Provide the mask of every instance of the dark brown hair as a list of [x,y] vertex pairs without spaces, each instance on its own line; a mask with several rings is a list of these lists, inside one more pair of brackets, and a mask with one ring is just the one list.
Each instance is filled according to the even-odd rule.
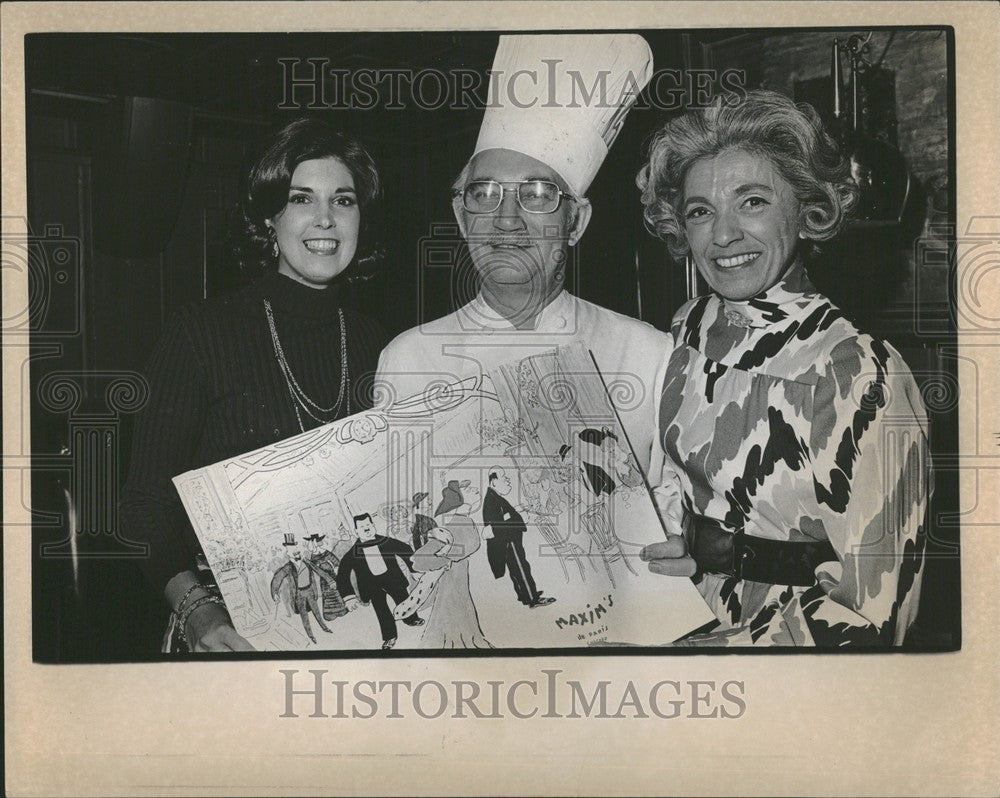
[[381,180],[371,155],[359,142],[316,118],[300,118],[284,126],[266,141],[261,154],[249,169],[240,210],[242,235],[237,247],[241,267],[250,274],[275,269],[276,261],[273,251],[271,232],[265,220],[272,219],[286,206],[291,179],[297,166],[305,161],[335,157],[346,166],[354,179],[361,219],[358,249],[354,265],[373,262],[379,255],[370,231],[369,216],[366,211],[381,195]]

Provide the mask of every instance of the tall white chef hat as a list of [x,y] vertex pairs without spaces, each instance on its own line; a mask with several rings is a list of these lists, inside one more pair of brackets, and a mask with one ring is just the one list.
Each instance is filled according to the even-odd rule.
[[653,60],[649,45],[640,35],[626,34],[501,35],[490,77],[489,98],[474,154],[497,147],[519,152],[547,164],[559,174],[578,197],[583,197],[603,162],[637,96],[652,76]]

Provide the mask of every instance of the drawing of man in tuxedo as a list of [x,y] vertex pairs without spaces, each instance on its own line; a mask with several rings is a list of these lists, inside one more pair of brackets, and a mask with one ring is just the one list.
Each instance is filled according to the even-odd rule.
[[511,493],[511,481],[502,467],[494,466],[488,474],[489,486],[483,500],[483,511],[484,537],[487,542],[487,557],[495,578],[500,579],[505,572],[509,574],[519,601],[530,609],[554,603],[555,598],[543,596],[535,584],[523,545],[523,535],[527,528],[522,516],[505,497]]
[[[360,602],[372,604],[379,623],[383,641],[382,648],[387,650],[393,647],[397,638],[397,630],[392,612],[386,601],[390,596],[396,605],[406,599],[409,591],[408,580],[399,565],[397,557],[404,561],[411,572],[413,551],[407,543],[378,534],[370,513],[353,516],[357,538],[351,549],[345,553],[340,563],[337,576],[337,588],[344,598],[348,611],[354,611]],[[422,626],[425,622],[415,612],[401,620],[409,626]],[[357,593],[351,581],[352,573],[357,583]]]

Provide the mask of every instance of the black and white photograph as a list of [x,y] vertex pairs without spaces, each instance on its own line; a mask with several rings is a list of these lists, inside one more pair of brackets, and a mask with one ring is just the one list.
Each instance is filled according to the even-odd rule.
[[[168,654],[272,649],[366,648],[362,614],[348,613],[372,575],[337,571],[357,543],[355,517],[368,514],[379,538],[392,543],[393,605],[406,598],[456,534],[433,513],[429,549],[413,548],[418,495],[436,507],[452,482],[487,496],[498,457],[514,479],[506,516],[521,525],[492,570],[511,571],[516,597],[541,630],[529,645],[560,649],[601,626],[586,610],[606,601],[610,623],[684,612],[668,588],[691,579],[709,609],[668,637],[597,635],[583,640],[612,650],[616,642],[697,647],[950,649],[960,646],[958,544],[956,474],[933,466],[957,450],[956,367],[946,257],[953,204],[951,34],[947,28],[873,29],[319,35],[34,35],[25,40],[29,231],[61,231],[29,242],[39,282],[67,300],[35,313],[31,359],[34,647],[38,662],[137,661]],[[497,366],[578,342],[589,352],[613,399],[601,425],[582,407],[566,408],[547,446],[540,442],[532,390],[523,361],[506,402],[491,402]],[[468,558],[472,596],[502,607],[493,624],[516,623],[482,549]],[[469,409],[482,434],[449,450],[427,421]],[[329,425],[345,418],[386,432],[355,452],[336,445]],[[502,650],[477,641],[509,636],[473,626],[444,636],[461,649]],[[634,498],[661,513],[615,522],[632,466]],[[225,475],[178,490],[173,478],[233,457]],[[378,490],[352,499],[338,467]],[[550,363],[536,382],[581,386]],[[482,507],[467,505],[460,517],[491,535]],[[397,418],[392,408],[422,394],[429,407]],[[383,619],[383,647],[396,648],[397,624]],[[418,647],[420,629],[411,626],[398,648]],[[490,425],[512,422],[501,442]],[[461,380],[488,376],[461,395]]]
[[[504,781],[494,761],[466,785],[438,773],[463,744],[433,723],[482,728],[631,717],[644,749],[665,732],[719,726],[728,747],[742,744],[740,725],[825,688],[819,667],[858,675],[850,702],[942,702],[928,683],[883,688],[877,674],[943,672],[982,643],[968,609],[983,600],[1000,422],[989,412],[1000,210],[962,199],[985,174],[962,146],[964,46],[959,24],[800,13],[789,27],[777,11],[752,24],[590,14],[585,25],[524,12],[490,23],[462,20],[462,4],[383,4],[384,20],[451,6],[447,24],[62,24],[24,35],[19,104],[24,208],[3,201],[4,288],[24,292],[18,306],[4,301],[5,390],[16,394],[24,415],[5,413],[5,560],[24,580],[22,666],[87,684],[87,674],[175,678],[184,707],[211,686],[248,691],[227,721],[202,706],[234,735],[239,728],[287,728],[304,750],[332,733],[309,717],[360,735],[322,755],[347,757],[350,778],[341,784],[275,780],[236,766],[190,781],[156,764],[140,794],[247,794],[260,777],[307,794],[613,794],[626,787],[566,761],[547,777],[537,750],[527,771]],[[380,784],[364,781],[363,757],[388,770],[373,719],[406,718],[416,783],[399,771]],[[71,760],[88,772],[86,794],[122,794],[95,760],[41,756],[68,767],[10,793],[72,793]],[[143,710],[143,739],[180,754],[187,743],[156,729],[169,695],[121,684]],[[805,794],[860,790],[860,773],[824,784],[787,776]],[[634,779],[632,792],[676,794],[678,786]],[[983,167],[996,161],[995,118],[984,133]],[[727,775],[696,789],[736,790]],[[759,779],[746,794],[787,788]]]

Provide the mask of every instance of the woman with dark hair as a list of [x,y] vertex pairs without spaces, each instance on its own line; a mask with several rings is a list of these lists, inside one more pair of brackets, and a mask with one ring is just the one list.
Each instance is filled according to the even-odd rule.
[[683,640],[688,645],[901,645],[917,611],[930,480],[926,417],[911,373],[898,353],[883,341],[862,333],[810,283],[806,271],[813,243],[835,237],[858,196],[847,163],[812,109],[773,92],[753,91],[737,106],[714,105],[669,122],[652,141],[648,163],[638,175],[647,223],[676,256],[690,256],[712,292],[683,304],[672,322],[674,347],[660,375],[658,433],[660,466],[650,472],[670,534],[666,541],[646,547],[642,555],[654,573],[692,577],[719,620],[714,630]]
[[258,274],[250,285],[232,294],[186,306],[170,321],[149,363],[150,401],[137,420],[130,474],[122,498],[123,517],[132,539],[145,542],[150,550],[143,567],[154,591],[162,592],[174,614],[165,649],[200,651],[244,650],[251,646],[236,632],[208,572],[195,535],[170,479],[178,474],[252,450],[333,421],[370,406],[371,381],[385,337],[377,323],[351,309],[342,290],[350,267],[365,257],[367,212],[380,193],[379,175],[370,156],[361,145],[316,119],[299,119],[275,134],[250,170],[241,209],[245,228],[239,252],[244,267]]

